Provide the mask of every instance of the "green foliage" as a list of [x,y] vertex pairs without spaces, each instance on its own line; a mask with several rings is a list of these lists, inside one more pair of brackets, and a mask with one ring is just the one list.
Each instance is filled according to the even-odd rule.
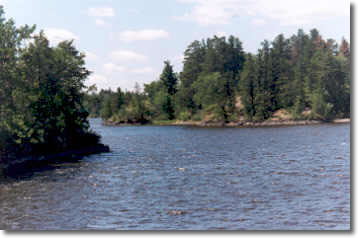
[[240,89],[240,93],[242,100],[242,101],[244,108],[244,112],[245,116],[248,120],[252,121],[255,116],[257,112],[257,92],[256,90],[258,89],[257,85],[258,81],[257,68],[255,60],[251,54],[247,55],[247,60],[245,64],[244,69],[241,75]]
[[112,99],[110,96],[108,96],[104,98],[103,105],[101,109],[101,117],[104,119],[108,119],[113,116],[112,105],[111,103]]
[[256,93],[256,113],[254,119],[258,121],[264,120],[269,118],[277,108],[277,103],[274,98],[275,98],[275,85],[273,81],[272,72],[272,59],[271,50],[269,47],[269,42],[265,40],[262,44],[262,49],[259,50],[256,63],[257,65],[257,85],[255,89]]
[[313,93],[312,100],[312,111],[314,115],[315,118],[323,120],[328,120],[331,118],[332,114],[331,114],[333,106],[332,104],[327,102],[325,99],[325,92],[323,92],[319,89]]
[[162,73],[160,77],[160,79],[164,87],[169,95],[173,95],[175,94],[177,90],[176,85],[177,87],[177,81],[178,81],[177,77],[174,72],[173,67],[170,63],[169,61],[166,61],[164,62],[165,66]]
[[338,45],[331,39],[324,41],[317,30],[313,29],[310,35],[307,35],[301,30],[287,41],[281,34],[271,44],[267,41],[264,41],[256,57],[255,63],[252,62],[252,56],[248,56],[249,63],[245,65],[241,78],[242,79],[239,85],[241,97],[244,105],[244,114],[247,119],[252,120],[264,120],[270,118],[274,112],[280,109],[292,109],[296,119],[300,118],[303,111],[306,107],[310,108],[318,119],[327,120],[335,117],[350,116],[350,103],[349,96],[350,83],[349,49],[347,42],[343,40],[340,53],[337,52]]
[[[243,67],[245,59],[242,44],[238,38],[231,36],[227,39],[224,37],[220,37],[214,36],[213,38],[209,38],[201,42],[195,41],[191,44],[188,47],[184,54],[184,65],[183,70],[180,74],[180,83],[179,90],[177,94],[177,102],[179,106],[178,110],[191,111],[193,115],[198,110],[200,110],[200,105],[196,104],[194,99],[196,92],[193,85],[199,78],[203,74],[207,74],[219,72],[223,75],[227,75],[230,74],[231,78],[229,84],[227,84],[227,90],[226,94],[231,98],[231,105],[234,101],[234,95],[232,87],[237,87],[239,80],[239,76]],[[233,112],[233,104],[229,110],[229,111]]]
[[302,115],[303,110],[304,112],[305,107],[304,98],[303,100],[302,96],[298,96],[296,99],[295,103],[294,104],[293,110],[294,118],[299,119],[301,119]]
[[[44,153],[85,146],[83,142],[98,143],[99,137],[89,131],[89,126],[87,118],[88,114],[83,105],[83,97],[84,81],[90,73],[85,67],[84,55],[76,49],[71,41],[60,42],[55,48],[50,46],[42,31],[37,35],[32,35],[35,28],[26,26],[17,28],[12,20],[6,21],[3,17],[3,10],[0,6],[0,82],[2,86],[0,90],[0,136],[2,142],[0,146],[0,151],[8,151],[7,156],[11,153],[17,154]],[[24,44],[31,39],[32,43]]]
[[223,121],[227,122],[240,120],[244,118],[250,121],[263,121],[269,119],[279,110],[290,111],[295,119],[307,119],[307,112],[303,116],[304,111],[312,111],[310,117],[322,120],[329,120],[335,117],[350,117],[350,49],[349,44],[344,38],[339,46],[333,39],[324,40],[316,29],[311,30],[309,34],[300,29],[297,33],[289,38],[285,38],[283,34],[278,35],[272,42],[265,40],[256,54],[245,54],[239,39],[233,36],[228,38],[215,36],[210,38],[192,42],[184,52],[183,70],[179,74],[175,73],[172,66],[168,61],[164,61],[164,67],[159,80],[144,85],[144,92],[127,92],[120,95],[109,90],[94,94],[87,94],[89,111],[97,116],[100,106],[103,118],[118,121],[137,121],[141,118],[149,121],[188,120]]
[[177,82],[178,80],[176,75],[173,70],[173,66],[171,65],[169,61],[164,61],[165,66],[162,73],[160,77],[160,80],[163,86],[163,88],[158,95],[161,95],[159,99],[157,95],[156,97],[156,101],[157,101],[161,104],[162,110],[162,112],[167,115],[166,116],[168,120],[173,120],[175,117],[175,102],[174,97],[177,91]]
[[164,86],[162,81],[154,81],[149,84],[145,84],[144,87],[144,92],[147,96],[152,103],[158,92],[163,92],[164,90]]
[[204,118],[203,111],[200,111],[196,113],[192,116],[192,120],[195,121],[202,121]]
[[191,113],[188,111],[184,111],[180,112],[180,113],[177,118],[182,121],[187,121],[191,119]]
[[229,115],[228,114],[231,104],[232,97],[230,96],[234,93],[233,90],[233,86],[230,82],[232,78],[229,74],[223,75],[217,71],[216,73],[204,74],[199,76],[198,81],[194,82],[193,87],[196,92],[194,99],[195,103],[208,112],[214,114],[216,118],[227,121]]

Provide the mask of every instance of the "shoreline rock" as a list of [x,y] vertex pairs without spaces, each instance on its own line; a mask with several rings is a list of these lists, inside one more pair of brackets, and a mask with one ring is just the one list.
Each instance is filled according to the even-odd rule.
[[146,123],[141,122],[125,123],[121,122],[117,122],[113,121],[103,120],[102,123],[103,126],[137,126],[146,125],[150,125],[153,123],[149,122],[144,122]]
[[[224,123],[226,122],[216,122],[194,121],[174,121],[170,123],[165,123],[166,126],[184,126],[207,127],[240,127],[244,128],[259,127],[264,127],[287,126],[293,126],[310,125],[330,123],[337,124],[343,124],[350,123],[350,118],[344,118],[342,119],[336,119],[329,122],[322,121],[316,120],[269,120],[261,122],[253,122],[243,121]],[[144,124],[140,123],[123,123],[108,121],[103,121],[103,126],[131,126],[146,125],[163,126],[159,123],[148,123]]]
[[350,123],[350,118],[345,118],[341,119],[337,119],[333,120],[333,123],[341,124],[346,123]]

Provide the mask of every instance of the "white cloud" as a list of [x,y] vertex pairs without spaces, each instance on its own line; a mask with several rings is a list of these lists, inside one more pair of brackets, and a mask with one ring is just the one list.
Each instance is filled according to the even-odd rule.
[[88,51],[83,52],[85,53],[86,57],[85,59],[90,61],[94,61],[98,59],[98,57],[95,53]]
[[147,57],[146,56],[132,51],[124,50],[120,50],[118,51],[112,52],[111,55],[110,55],[113,60],[124,62],[125,61],[146,61],[147,59]]
[[129,69],[125,72],[116,72],[118,71],[110,72],[102,72],[105,74],[93,74],[89,76],[85,83],[88,87],[94,84],[97,86],[98,90],[112,88],[110,89],[115,90],[120,87],[124,90],[133,90],[136,82],[138,82],[141,86],[145,83],[150,83],[157,76],[157,72],[156,72],[150,67],[142,67],[144,68]]
[[194,4],[193,9],[177,19],[196,22],[201,25],[216,25],[229,24],[234,17],[244,15],[248,15],[260,18],[256,23],[260,22],[264,18],[278,21],[282,25],[300,25],[309,24],[316,21],[321,21],[328,18],[336,16],[349,16],[350,12],[349,2],[345,0],[341,1],[331,0],[276,0],[266,1],[268,0],[177,0],[180,2]]
[[0,4],[1,6],[5,6],[7,4],[7,0],[0,0]]
[[201,25],[216,25],[227,24],[233,16],[233,12],[232,9],[234,6],[233,0],[221,0],[223,1],[215,0],[181,0],[178,2],[189,3],[195,4],[192,11],[187,13],[180,17],[177,17],[177,19],[187,21],[193,21],[198,23]]
[[155,71],[152,67],[148,67],[134,68],[129,68],[125,66],[116,64],[111,62],[103,65],[103,67],[106,73],[115,73],[115,72],[119,73],[123,73],[140,74],[150,74],[155,72]]
[[114,64],[115,63],[107,63],[103,66],[104,68],[107,73],[118,72],[126,72],[127,70],[127,68],[123,66]]
[[98,74],[93,74],[89,76],[89,77],[85,83],[87,86],[91,86],[91,85],[95,84],[99,90],[103,89],[114,88],[112,84],[112,81],[107,78],[106,76]]
[[151,73],[150,74],[155,72],[155,70],[151,67],[142,67],[144,68],[139,68],[133,69],[129,72],[136,74],[147,74]]
[[88,9],[88,15],[95,17],[113,17],[115,16],[115,12],[113,8],[109,7],[92,7]]
[[327,0],[314,0],[316,1],[306,0],[294,1],[276,0],[270,3],[267,1],[259,0],[260,4],[262,4],[262,9],[257,5],[252,7],[254,11],[261,15],[265,16],[271,19],[279,21],[281,25],[304,25],[309,24],[313,22],[320,21],[333,17],[338,16],[350,16],[350,9],[349,2],[344,0],[343,1]]
[[78,36],[70,31],[65,29],[55,28],[46,28],[44,31],[45,35],[49,40],[52,44],[57,44],[62,41],[67,40],[78,40],[79,38]]
[[135,31],[130,30],[124,31],[119,34],[119,36],[120,40],[125,42],[140,41],[144,41],[160,39],[167,38],[169,37],[169,33],[167,31],[160,29],[147,29],[143,30]]
[[265,25],[266,21],[262,19],[258,18],[256,20],[255,18],[252,22],[252,24],[256,25],[257,26]]
[[223,31],[219,31],[221,32],[217,32],[214,34],[218,37],[223,37],[227,36],[227,33]]
[[99,90],[104,89],[110,89],[115,90],[120,87],[124,90],[133,90],[136,82],[138,82],[141,86],[145,83],[148,83],[155,79],[158,75],[158,72],[153,68],[149,66],[143,66],[131,67],[113,62],[109,62],[103,65],[102,64],[102,69],[98,68],[97,72],[101,73],[96,73],[89,76],[85,83],[88,86],[95,84]]
[[88,9],[88,15],[96,18],[95,20],[95,24],[98,26],[106,26],[108,25],[106,21],[102,18],[109,17],[113,17],[115,16],[115,12],[113,8],[109,7],[93,7]]
[[171,61],[174,67],[174,70],[178,72],[182,70],[184,59],[184,57],[185,59],[184,54],[180,54],[178,55],[173,57]]

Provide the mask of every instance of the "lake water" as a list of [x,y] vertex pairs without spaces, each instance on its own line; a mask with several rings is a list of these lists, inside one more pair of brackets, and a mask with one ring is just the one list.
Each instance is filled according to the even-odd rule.
[[103,137],[103,142],[111,147],[112,153],[89,156],[76,163],[57,164],[22,175],[0,180],[0,229],[11,230],[95,229],[174,230],[205,230],[209,229],[250,230],[350,230],[350,124],[338,125],[329,124],[309,126],[265,128],[201,128],[176,126],[114,127],[103,127],[100,120],[92,120],[91,124],[94,130]]

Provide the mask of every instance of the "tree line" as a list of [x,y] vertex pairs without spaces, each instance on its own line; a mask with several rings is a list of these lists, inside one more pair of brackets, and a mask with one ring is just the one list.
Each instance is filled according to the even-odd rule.
[[100,140],[99,136],[90,131],[87,110],[83,107],[84,89],[84,81],[90,73],[85,67],[85,55],[80,53],[74,46],[72,41],[63,41],[53,48],[41,30],[40,34],[34,35],[35,26],[26,26],[17,27],[12,19],[4,19],[4,9],[0,6],[0,125],[0,161],[8,159],[13,156],[52,153],[69,149],[86,147],[97,144]]
[[317,29],[312,29],[308,35],[301,29],[289,38],[280,33],[273,41],[263,41],[256,54],[248,53],[243,50],[242,43],[237,37],[231,36],[227,38],[214,36],[205,40],[192,42],[184,53],[183,70],[179,73],[175,73],[170,62],[166,61],[160,79],[144,85],[144,90],[140,90],[138,84],[135,91],[123,92],[120,87],[116,91],[102,89],[98,94],[93,86],[86,95],[85,105],[91,116],[95,117],[99,116],[106,120],[122,123],[145,122],[166,120],[223,121],[227,122],[240,120],[253,121],[263,121],[271,118],[278,111],[282,110],[291,115],[291,119],[309,119],[328,120],[350,116],[350,45],[343,37],[341,44],[332,39],[324,40]]

